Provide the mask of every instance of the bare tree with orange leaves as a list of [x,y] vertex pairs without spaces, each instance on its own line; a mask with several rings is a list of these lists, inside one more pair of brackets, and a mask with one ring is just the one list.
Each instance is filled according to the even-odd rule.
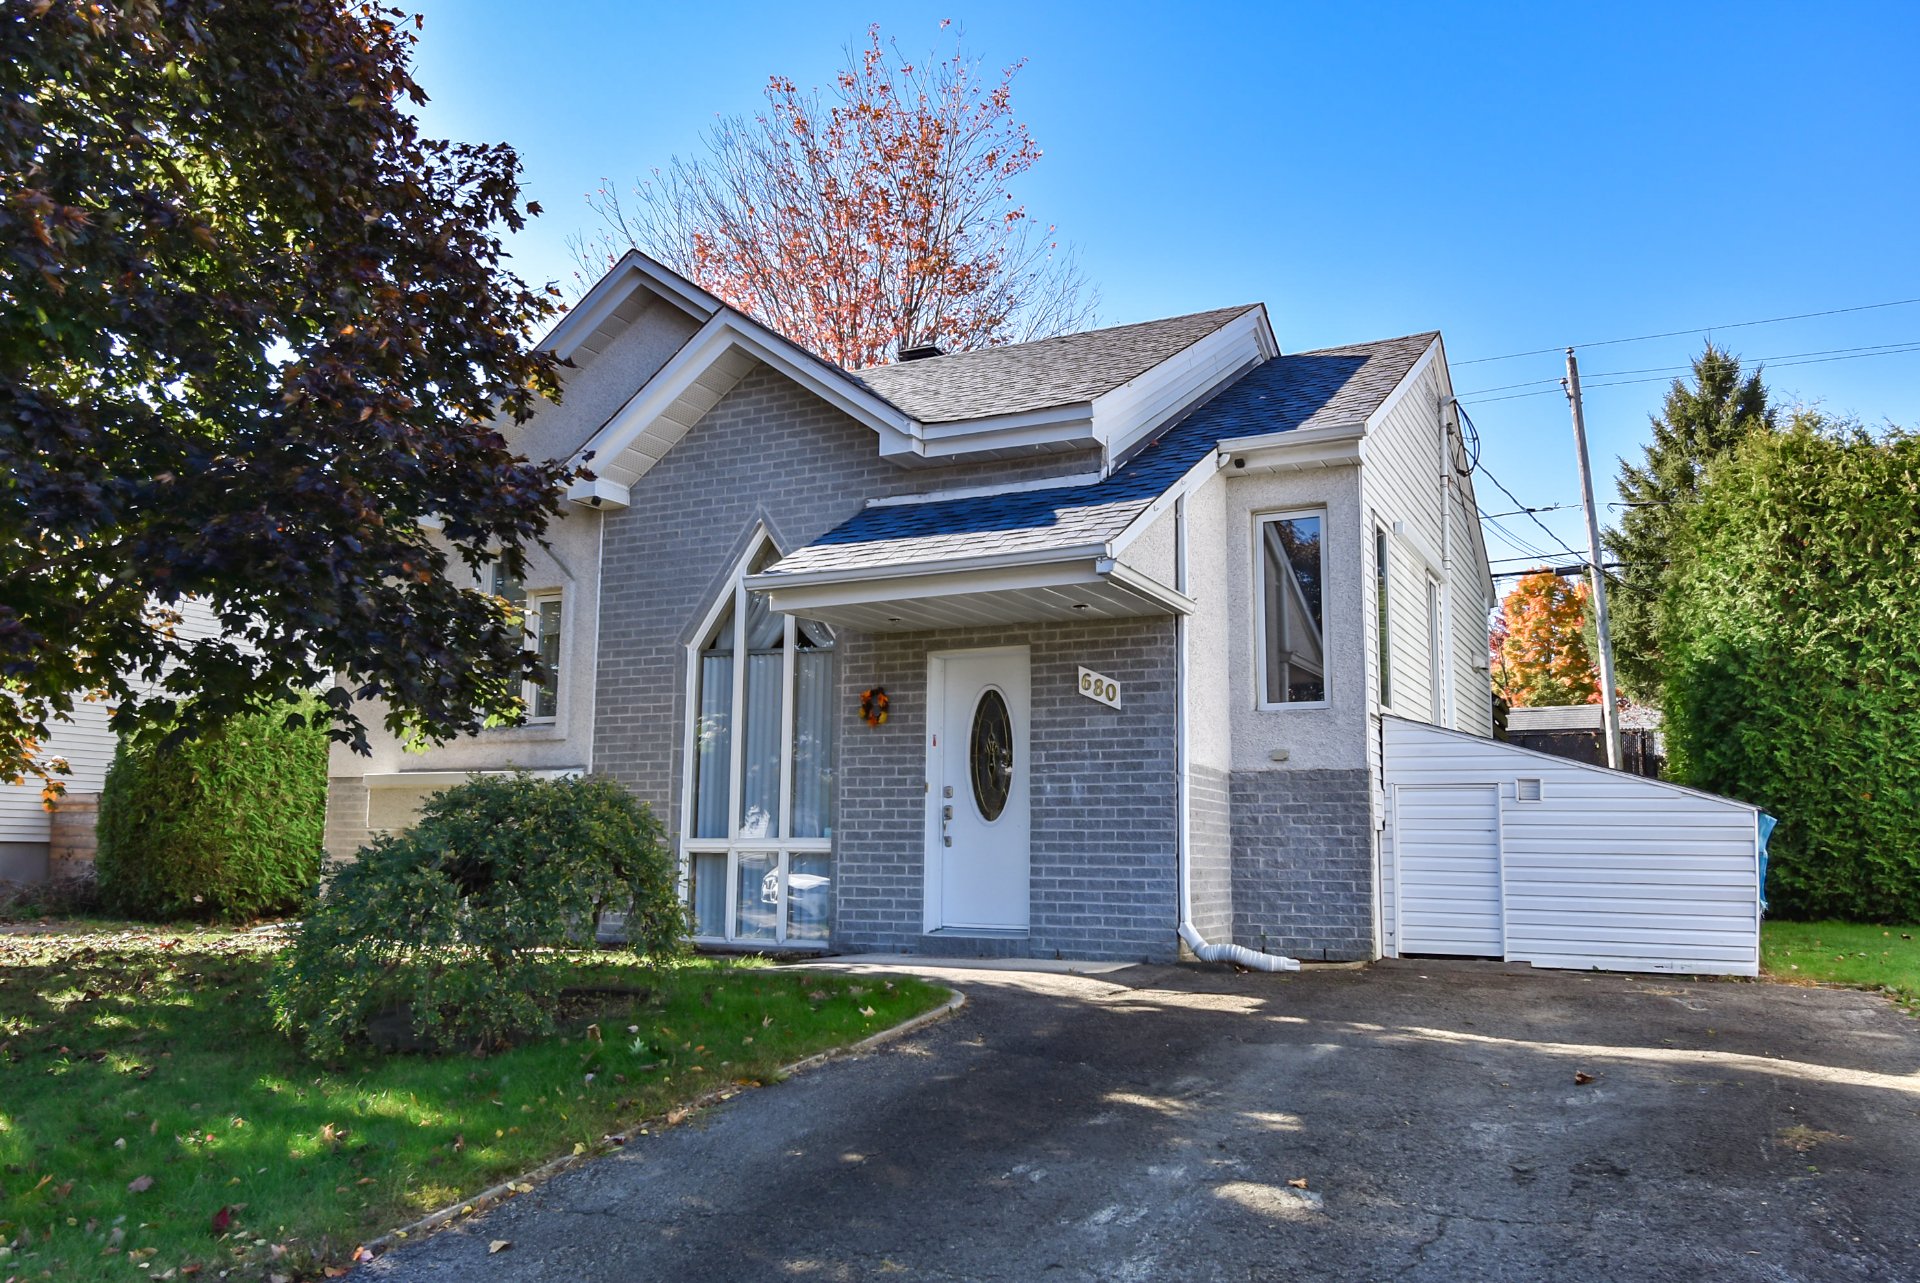
[[955,39],[951,55],[911,62],[873,26],[825,95],[777,75],[768,81],[766,111],[724,119],[707,136],[702,154],[674,160],[635,186],[629,205],[607,184],[588,199],[605,227],[572,243],[584,283],[591,283],[630,246],[640,248],[790,339],[850,370],[881,364],[904,348],[932,344],[951,350],[997,345],[1087,328],[1098,304],[1070,252],[1012,196],[1010,188],[1043,154],[1011,109],[1015,64],[990,81]]
[[1514,707],[1535,707],[1600,702],[1599,681],[1585,629],[1586,603],[1590,594],[1590,586],[1543,569],[1521,577],[1503,601],[1490,633],[1490,654],[1494,692]]

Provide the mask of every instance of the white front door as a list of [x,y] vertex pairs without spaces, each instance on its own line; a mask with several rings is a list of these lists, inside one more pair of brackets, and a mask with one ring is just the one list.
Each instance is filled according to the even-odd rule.
[[931,659],[929,689],[935,701],[929,736],[928,929],[1024,932],[1029,924],[1030,811],[1029,806],[1029,653],[1023,648],[951,653]]

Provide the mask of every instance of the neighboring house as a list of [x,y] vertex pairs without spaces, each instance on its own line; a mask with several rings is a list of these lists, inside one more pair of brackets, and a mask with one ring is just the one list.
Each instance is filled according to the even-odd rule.
[[[69,773],[56,777],[63,790],[53,812],[44,805],[40,781],[32,778],[15,785],[0,784],[0,881],[33,882],[83,871],[91,865],[98,798],[117,747],[117,737],[108,725],[112,707],[105,702],[76,699],[68,720],[54,720],[43,757],[65,761]],[[194,641],[219,635],[220,629],[211,609],[192,598],[178,608],[177,636]]]
[[836,369],[633,252],[583,299],[546,341],[571,362],[563,399],[511,432],[526,454],[586,460],[597,478],[575,485],[569,510],[517,586],[557,680],[530,695],[531,720],[419,753],[377,737],[371,759],[334,749],[328,849],[345,859],[375,831],[404,826],[425,796],[475,770],[604,773],[648,801],[673,835],[699,940],[712,946],[1167,960],[1186,942],[1318,959],[1367,959],[1394,948],[1380,834],[1391,813],[1382,760],[1383,712],[1492,740],[1484,619],[1494,600],[1438,333],[1282,355],[1259,304],[992,349],[909,358],[857,374]]
[[[1591,704],[1510,708],[1506,721],[1506,740],[1515,745],[1591,764],[1606,765],[1607,755],[1601,705]],[[1665,758],[1659,711],[1642,706],[1628,706],[1621,711],[1622,770],[1651,778],[1659,778]]]

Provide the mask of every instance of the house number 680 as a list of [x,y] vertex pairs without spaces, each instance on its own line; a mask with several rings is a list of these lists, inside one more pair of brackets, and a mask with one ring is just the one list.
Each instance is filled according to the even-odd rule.
[[1084,668],[1079,668],[1079,693],[1086,697],[1107,705],[1118,708],[1121,703],[1121,694],[1119,684],[1103,675]]

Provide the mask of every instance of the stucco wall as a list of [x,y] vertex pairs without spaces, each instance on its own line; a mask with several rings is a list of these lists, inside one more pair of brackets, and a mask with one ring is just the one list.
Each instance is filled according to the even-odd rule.
[[[1217,546],[1228,600],[1229,642],[1224,658],[1233,708],[1231,765],[1235,771],[1349,769],[1366,765],[1365,722],[1367,708],[1361,551],[1353,534],[1362,525],[1357,469],[1349,466],[1298,472],[1226,472],[1223,536]],[[1327,706],[1259,709],[1255,584],[1255,519],[1262,514],[1324,509],[1323,541],[1326,571],[1323,645],[1327,663]],[[1284,763],[1273,760],[1274,750],[1286,750]]]
[[630,324],[597,355],[583,350],[574,355],[575,368],[561,372],[562,399],[558,403],[543,402],[527,423],[504,427],[518,450],[531,458],[556,458],[570,456],[673,356],[699,328],[698,323],[672,305],[655,299]]
[[[847,637],[842,647],[841,810],[836,837],[835,945],[839,948],[940,954],[1168,960],[1176,953],[1177,899],[1173,625],[1168,618]],[[1018,644],[1030,646],[1031,927],[1026,941],[979,940],[924,933],[928,656],[936,651]],[[1115,710],[1084,697],[1077,691],[1076,668],[1083,663],[1121,682],[1124,707]],[[874,729],[857,720],[857,694],[878,683],[891,698],[890,721]]]

